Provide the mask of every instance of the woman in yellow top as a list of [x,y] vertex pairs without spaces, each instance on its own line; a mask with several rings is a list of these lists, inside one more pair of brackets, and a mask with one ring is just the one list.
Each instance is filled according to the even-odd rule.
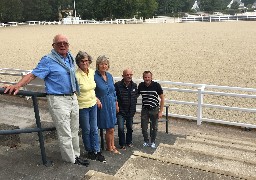
[[98,131],[97,120],[97,103],[96,105],[97,99],[95,94],[95,90],[96,84],[94,78],[95,71],[89,67],[92,62],[92,57],[85,52],[79,51],[76,57],[76,63],[78,67],[76,71],[76,75],[78,83],[80,87],[80,95],[78,96],[79,112],[79,120],[80,126],[82,130],[82,136],[83,142],[85,149],[88,153],[88,158],[92,160],[97,160],[101,162],[106,162],[104,157],[100,151]]

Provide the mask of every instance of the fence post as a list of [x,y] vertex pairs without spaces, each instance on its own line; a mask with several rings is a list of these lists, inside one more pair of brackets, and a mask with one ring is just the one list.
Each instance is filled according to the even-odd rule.
[[203,97],[203,93],[202,93],[204,90],[205,89],[205,85],[203,85],[199,88],[198,89],[198,102],[197,117],[197,125],[201,125],[202,119],[202,111]]
[[41,131],[38,131],[39,142],[40,146],[41,153],[43,164],[48,167],[52,165],[52,162],[47,160],[46,155],[44,143],[44,140],[41,124],[39,112],[39,108],[38,105],[37,96],[33,95],[32,97],[34,110],[36,122],[37,128]]

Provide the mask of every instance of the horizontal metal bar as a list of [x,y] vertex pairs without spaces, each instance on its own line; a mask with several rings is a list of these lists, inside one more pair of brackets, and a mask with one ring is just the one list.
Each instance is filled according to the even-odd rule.
[[176,88],[172,88],[162,87],[163,90],[170,91],[184,92],[191,93],[196,93],[199,91],[197,90],[186,89]]
[[236,87],[224,86],[210,85],[206,85],[206,88],[222,89],[229,90],[234,90],[245,91],[252,92],[256,92],[256,89],[254,88],[248,88]]
[[22,74],[18,73],[20,74],[14,73],[12,73],[0,72],[1,75],[5,75],[18,76],[22,76]]
[[204,86],[206,84],[199,84],[189,83],[179,82],[165,81],[157,81],[162,84],[176,85],[183,86],[198,87]]
[[208,104],[202,104],[202,106],[210,108],[216,108],[230,110],[234,110],[246,112],[256,112],[256,109],[246,108],[233,107],[227,106],[218,105]]
[[19,69],[5,68],[0,68],[0,71],[10,71],[19,72],[23,72],[28,73],[32,71],[30,70],[23,70]]
[[54,127],[50,127],[52,128],[40,128],[42,129],[38,128],[31,128],[21,129],[5,130],[0,130],[0,135],[16,134],[25,133],[39,132],[42,131],[42,132],[45,131],[52,131],[57,129]]
[[[231,125],[236,126],[248,128],[256,128],[256,125],[252,124],[243,123],[235,122],[228,121],[222,120],[210,119],[206,118],[202,118],[201,120],[206,122],[210,122],[214,123],[219,124]],[[197,121],[197,117],[184,115],[174,114],[170,113],[169,115],[168,113],[169,117],[172,117],[186,119],[193,120]]]
[[202,91],[202,94],[204,94],[216,95],[225,96],[237,97],[248,98],[256,98],[256,95],[241,94],[231,93],[221,92],[207,91]]
[[0,81],[0,83],[5,84],[16,84],[18,82],[12,82],[4,81]]
[[192,102],[184,101],[170,100],[165,100],[166,103],[181,104],[188,105],[192,105],[196,106],[199,104],[196,102]]
[[[46,97],[46,93],[36,92],[28,91],[20,90],[17,94],[17,95],[30,96],[45,97]],[[0,88],[0,94],[4,94],[5,88]]]
[[168,116],[171,117],[179,118],[193,120],[197,120],[197,117],[185,115],[176,114],[170,113],[169,112]]
[[256,125],[252,124],[243,123],[235,122],[228,121],[222,120],[210,119],[206,118],[202,118],[202,121],[215,123],[219,124],[223,124],[237,126],[249,128],[256,128]]
[[44,84],[40,85],[42,84],[28,84],[25,86],[24,87],[30,86],[29,87],[31,86],[32,87],[40,87],[44,88],[46,86]]

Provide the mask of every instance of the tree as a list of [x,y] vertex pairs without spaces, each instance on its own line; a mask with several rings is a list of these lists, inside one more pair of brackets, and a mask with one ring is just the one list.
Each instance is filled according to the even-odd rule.
[[16,21],[21,21],[23,20],[22,13],[23,5],[21,1],[22,0],[1,0],[1,21],[5,22]]
[[138,0],[137,2],[138,6],[138,10],[140,18],[141,17],[148,18],[154,16],[155,13],[158,7],[158,3],[154,0]]
[[115,13],[113,13],[115,17],[120,18],[128,18],[132,17],[138,13],[137,2],[136,0],[119,0],[119,4],[118,2],[117,7],[114,12]]
[[81,18],[84,19],[95,19],[95,13],[93,5],[93,3],[94,5],[93,0],[86,0],[88,1],[81,0],[77,0],[76,2],[76,6],[77,14],[80,15]]
[[237,10],[238,9],[240,4],[239,3],[235,1],[235,3],[234,1],[231,5],[231,9]]
[[25,5],[23,11],[23,16],[26,21],[33,20],[38,21],[47,20],[51,20],[52,14],[52,9],[51,5],[50,5],[48,0],[32,0],[34,1],[28,0],[22,0]]
[[164,15],[174,15],[179,13],[180,12],[189,12],[191,8],[194,3],[194,0],[158,0],[158,7],[157,14]]
[[4,11],[3,6],[3,1],[0,1],[0,22],[4,20],[2,18],[3,14],[3,9]]

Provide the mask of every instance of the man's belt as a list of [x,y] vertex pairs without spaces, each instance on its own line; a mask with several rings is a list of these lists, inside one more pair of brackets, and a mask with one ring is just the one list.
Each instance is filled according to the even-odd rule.
[[46,95],[59,96],[73,96],[75,94],[73,93],[69,94],[48,94]]

